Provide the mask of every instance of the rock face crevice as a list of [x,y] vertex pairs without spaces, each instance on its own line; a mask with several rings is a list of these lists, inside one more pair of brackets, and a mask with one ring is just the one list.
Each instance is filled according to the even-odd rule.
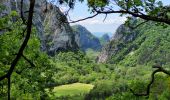
[[[34,11],[35,11],[33,19],[33,23],[37,30],[37,34],[41,41],[41,50],[46,52],[50,55],[54,55],[57,52],[61,50],[64,51],[73,51],[78,49],[79,47],[79,35],[77,34],[73,31],[72,30],[68,22],[67,24],[67,19],[57,6],[54,5],[49,3],[48,3],[46,7],[46,0],[36,0],[35,7]],[[0,3],[5,5],[6,7],[7,5],[7,10],[4,12],[9,13],[10,13],[11,10],[14,10],[19,11],[18,13],[20,13],[20,3],[21,0],[2,0]],[[24,0],[23,11],[24,12],[28,11],[29,0]],[[24,17],[27,18],[27,14],[24,14]]]

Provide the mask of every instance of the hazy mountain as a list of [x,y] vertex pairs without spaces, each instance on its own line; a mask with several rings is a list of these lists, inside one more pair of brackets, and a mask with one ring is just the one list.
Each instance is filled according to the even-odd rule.
[[79,38],[80,42],[79,40],[80,49],[84,51],[85,51],[90,48],[96,51],[100,51],[102,47],[101,43],[100,45],[100,40],[89,31],[84,27],[80,25],[76,25],[72,26],[73,31],[80,35]]

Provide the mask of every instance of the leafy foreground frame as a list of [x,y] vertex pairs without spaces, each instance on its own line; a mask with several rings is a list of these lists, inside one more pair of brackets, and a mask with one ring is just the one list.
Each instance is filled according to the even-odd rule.
[[[95,0],[87,0],[89,1],[88,4],[91,9],[92,13],[94,13],[94,15],[75,21],[67,22],[70,23],[74,23],[85,20],[95,17],[100,14],[104,14],[106,15],[104,19],[105,20],[108,14],[120,13],[121,14],[127,14],[144,19],[144,20],[149,21],[149,20],[164,23],[170,26],[170,20],[167,16],[163,16],[166,15],[168,11],[169,13],[169,8],[165,6],[160,5],[159,7],[162,7],[162,10],[164,10],[163,14],[159,15],[156,14],[159,12],[150,13],[152,12],[158,8],[158,7],[155,6],[155,7],[146,11],[144,11],[148,13],[144,13],[140,10],[141,8],[142,3],[138,2],[133,4],[132,5],[131,0],[97,0],[103,2],[102,6],[97,3],[92,1],[97,1]],[[21,57],[22,57],[32,65],[33,65],[23,54],[23,52],[30,38],[31,33],[32,29],[32,22],[34,10],[35,0],[30,0],[28,15],[28,19],[26,21],[25,18],[23,16],[23,10],[22,12],[23,4],[23,0],[21,0],[21,10],[20,12],[23,23],[24,24],[27,26],[25,30],[23,30],[23,33],[27,33],[23,42],[19,50],[11,64],[10,68],[7,72],[7,73],[0,77],[0,81],[1,81],[7,78],[8,80],[8,100],[10,100],[10,96],[11,80],[11,76],[17,64]],[[134,95],[139,96],[149,96],[150,92],[151,85],[154,83],[155,78],[155,74],[161,72],[166,73],[164,74],[170,75],[170,72],[166,70],[160,66],[154,66],[152,67],[157,69],[151,74],[151,80],[147,87],[146,93],[141,93],[143,94],[135,93],[132,89],[131,91]],[[70,8],[73,8],[74,5],[76,0],[59,0],[60,3],[67,3]],[[108,6],[106,6],[110,3],[116,5],[121,8],[118,10],[116,10],[112,7],[108,8]],[[155,0],[145,0],[149,5],[145,6],[148,7],[152,7],[151,3],[152,4],[154,4]],[[137,28],[137,26],[141,25],[146,22],[142,22],[134,28]],[[46,11],[47,9],[47,2],[46,4]],[[80,1],[84,1],[82,0],[77,0]],[[145,8],[144,6],[143,9]]]

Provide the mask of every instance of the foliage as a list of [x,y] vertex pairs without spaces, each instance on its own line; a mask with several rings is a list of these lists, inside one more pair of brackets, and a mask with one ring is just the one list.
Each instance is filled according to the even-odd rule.
[[109,96],[113,93],[114,89],[113,91],[114,87],[114,86],[112,82],[113,81],[104,80],[102,81],[97,81],[95,84],[94,88],[90,91],[88,95],[86,95],[86,99],[88,100],[91,99],[99,98],[97,99],[104,98],[105,98]]
[[94,63],[96,59],[100,52],[95,51],[92,49],[87,49],[86,52],[87,59],[88,57],[90,61],[94,61]]
[[[50,64],[49,57],[44,53],[40,51],[40,42],[35,33],[36,33],[36,31],[34,27],[31,38],[23,54],[26,58],[26,60],[23,56],[18,63],[16,67],[17,67],[13,74],[11,78],[12,82],[12,89],[11,87],[12,93],[11,92],[12,96],[13,99],[18,98],[18,99],[31,98],[39,98],[45,94],[44,89],[45,85],[50,81],[52,81],[48,79],[51,79],[50,74],[52,74],[52,64]],[[23,40],[24,35],[23,31],[25,27],[22,23],[21,19],[19,19],[17,14],[16,12],[12,12],[9,16],[5,16],[0,19],[1,26],[2,26],[5,32],[0,36],[0,43],[1,41],[0,48],[0,57],[2,58],[0,61],[1,69],[0,71],[1,75],[5,74],[8,69],[18,50]],[[3,87],[1,93],[1,97],[6,98],[6,94],[7,90],[6,80],[0,82],[2,87]],[[10,26],[10,30],[6,30],[6,26],[8,29],[8,26]],[[33,63],[31,65],[30,61],[31,62]],[[35,66],[32,65],[34,64]]]

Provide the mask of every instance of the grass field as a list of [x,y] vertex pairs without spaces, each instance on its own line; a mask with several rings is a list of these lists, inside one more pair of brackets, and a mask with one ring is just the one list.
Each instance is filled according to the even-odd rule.
[[78,95],[87,94],[93,87],[94,86],[90,84],[76,83],[72,83],[74,84],[63,85],[55,87],[53,91],[54,92],[56,97],[65,96],[71,96]]

